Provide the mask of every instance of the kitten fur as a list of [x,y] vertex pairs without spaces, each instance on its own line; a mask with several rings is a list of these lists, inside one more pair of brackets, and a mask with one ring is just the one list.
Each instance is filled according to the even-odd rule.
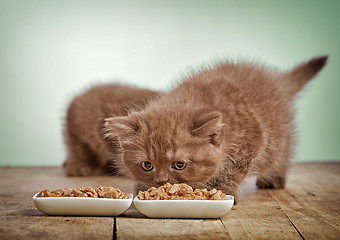
[[[141,184],[141,189],[153,186],[160,186],[166,182],[175,183],[187,183],[195,187],[217,188],[228,194],[234,195],[237,202],[237,190],[244,177],[250,174],[256,174],[257,180],[256,185],[260,188],[281,188],[285,186],[287,170],[293,154],[294,139],[293,108],[294,100],[297,94],[325,65],[327,61],[327,56],[320,56],[303,63],[286,72],[275,72],[254,64],[225,62],[184,79],[181,83],[170,92],[152,100],[140,111],[130,110],[127,116],[111,116],[105,119],[104,130],[104,138],[108,148],[116,154],[115,162],[119,172],[134,179]],[[95,131],[84,129],[83,133],[87,139],[95,137],[90,135]],[[91,123],[83,119],[73,127],[84,124],[91,128]],[[104,146],[95,144],[91,149],[98,153]],[[98,105],[85,106],[85,108],[98,108]],[[100,130],[96,130],[96,137],[100,138],[99,134]],[[67,120],[72,122],[72,115]],[[81,109],[77,114],[83,114]]]
[[150,101],[159,97],[162,93],[114,84],[106,84],[108,85],[95,86],[83,94],[75,98],[71,103],[67,111],[66,122],[64,132],[64,136],[67,149],[67,158],[64,164],[64,169],[67,174],[73,176],[84,176],[93,175],[98,168],[102,174],[103,171],[109,173],[116,172],[114,161],[112,161],[120,151],[118,146],[113,145],[108,147],[104,142],[102,136],[104,119],[116,116],[124,116],[128,115],[129,111],[141,111]]

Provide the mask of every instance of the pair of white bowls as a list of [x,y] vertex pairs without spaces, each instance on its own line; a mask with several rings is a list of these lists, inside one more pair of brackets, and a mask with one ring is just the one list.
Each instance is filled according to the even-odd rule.
[[85,197],[37,197],[38,193],[33,196],[33,201],[36,208],[49,215],[67,215],[90,216],[117,216],[125,212],[131,205],[133,200],[136,209],[145,216],[152,218],[219,218],[228,212],[232,207],[234,203],[234,197],[230,195],[227,195],[227,200],[140,200],[137,195],[134,199],[132,193],[128,199],[91,198]]

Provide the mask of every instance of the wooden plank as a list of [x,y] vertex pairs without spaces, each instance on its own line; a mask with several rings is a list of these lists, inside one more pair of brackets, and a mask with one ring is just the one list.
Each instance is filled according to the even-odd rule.
[[116,236],[120,239],[157,239],[161,238],[170,239],[281,239],[339,239],[340,233],[339,225],[340,207],[340,163],[307,163],[302,164],[294,164],[289,174],[287,188],[283,190],[259,190],[255,188],[254,178],[243,185],[240,203],[230,212],[220,220],[178,219],[150,219],[146,218],[132,208],[121,216],[116,218],[116,228],[117,234],[113,236],[114,226],[114,217],[69,217],[47,216],[35,209],[32,199],[33,194],[45,188],[52,189],[69,186],[70,187],[106,185],[112,185],[129,193],[133,190],[132,180],[111,176],[75,177],[66,177],[61,168],[31,167],[0,167],[0,239],[34,239],[38,238],[50,239],[54,238],[91,239],[111,239]]
[[274,191],[270,192],[299,233],[306,239],[339,239],[340,237],[340,177],[340,163],[334,163],[322,164],[316,163],[308,164],[297,164],[291,170],[287,185],[286,191]]
[[269,194],[267,190],[256,190],[254,179],[249,179],[241,187],[242,194],[240,204],[233,207],[232,211],[221,218],[224,230],[222,229],[218,220],[197,220],[145,219],[135,219],[142,216],[132,209],[124,215],[131,217],[129,218],[117,217],[117,233],[118,239],[137,239],[141,238],[156,239],[160,237],[166,239],[220,239],[302,239],[276,202]]
[[129,180],[130,179],[114,176],[101,176],[79,177],[66,177],[61,167],[12,167],[10,168],[0,168],[1,169],[5,169],[0,178],[0,187],[17,192],[25,192],[28,194],[33,194],[47,188],[51,190],[59,188],[70,187],[91,186],[95,187],[100,185],[105,186],[113,186],[118,188],[125,192],[129,192],[133,191],[134,187],[133,181]]
[[270,196],[269,192],[274,190],[258,190],[242,198],[239,204],[234,206],[231,212],[220,218],[222,220],[225,227],[232,239],[301,239],[300,235],[295,229],[276,201]]
[[[117,234],[118,239],[160,239],[158,238],[167,239],[232,239],[226,230],[221,219],[217,220],[179,219],[152,219],[146,218],[141,214],[132,206],[130,209],[121,216],[116,218]],[[253,193],[255,191],[251,184],[247,182],[242,186],[242,190],[249,194]],[[241,199],[245,196],[242,194]]]
[[0,239],[53,239],[113,239],[113,218],[104,217],[68,217],[40,216],[35,216],[30,215],[26,216],[4,216],[0,217]]
[[137,239],[170,239],[174,240],[181,239],[217,239],[231,239],[219,219],[212,220],[192,219],[156,219],[140,218],[118,217],[116,218],[117,230],[117,239],[122,240],[126,239],[130,240]]
[[126,179],[108,176],[78,177],[66,177],[61,168],[18,168],[1,168],[0,187],[1,191],[0,196],[0,239],[53,239],[57,238],[74,239],[112,239],[113,235],[114,217],[69,217],[47,216],[36,209],[33,204],[32,197],[35,193],[46,188],[50,190],[68,186],[73,187],[85,186],[112,185],[129,192],[133,187],[132,182]]

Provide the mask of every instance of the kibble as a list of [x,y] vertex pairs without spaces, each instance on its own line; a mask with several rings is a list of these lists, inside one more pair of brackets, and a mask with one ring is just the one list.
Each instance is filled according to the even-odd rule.
[[46,189],[42,191],[38,194],[38,197],[79,197],[100,198],[124,199],[128,199],[130,197],[130,193],[125,193],[120,190],[115,188],[111,186],[106,187],[100,186],[97,188],[93,188],[89,186],[87,187],[80,187],[72,189],[67,187],[63,189],[65,190],[59,189],[51,191],[50,191]]
[[227,199],[226,195],[221,190],[213,189],[212,188],[209,192],[206,188],[202,189],[194,189],[190,186],[184,183],[178,184],[173,184],[167,183],[159,188],[153,187],[150,188],[146,191],[139,191],[138,195],[140,200],[225,200]]

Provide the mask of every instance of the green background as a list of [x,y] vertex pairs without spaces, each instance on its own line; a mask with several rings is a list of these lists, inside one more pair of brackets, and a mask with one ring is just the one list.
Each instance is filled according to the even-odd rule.
[[61,165],[65,158],[66,152],[62,137],[63,121],[67,106],[74,95],[93,84],[115,80],[148,88],[165,90],[189,67],[193,67],[219,59],[224,58],[257,60],[283,70],[288,69],[297,63],[318,55],[330,54],[329,62],[325,69],[300,95],[296,103],[297,115],[297,141],[295,161],[340,160],[340,83],[339,79],[340,67],[339,47],[340,39],[340,1],[167,1],[58,1],[0,0],[0,165]]

